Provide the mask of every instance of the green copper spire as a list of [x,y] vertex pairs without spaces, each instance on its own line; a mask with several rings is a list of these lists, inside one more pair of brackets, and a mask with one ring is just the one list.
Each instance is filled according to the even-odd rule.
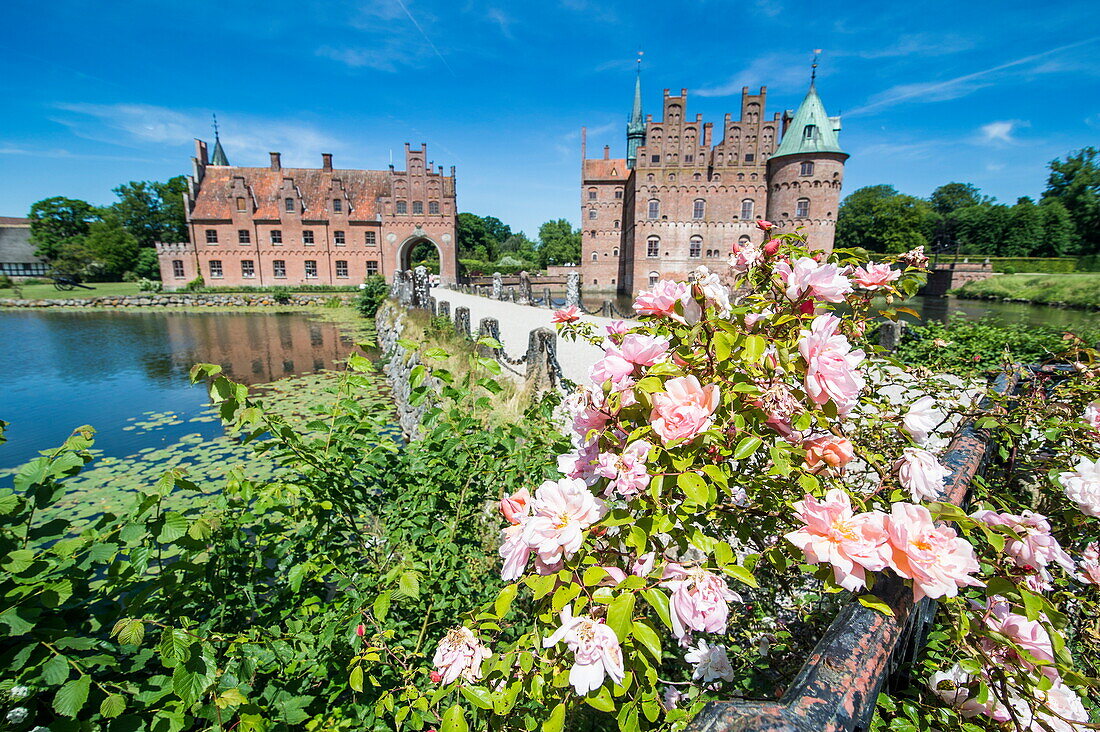
[[216,166],[229,166],[229,162],[220,141],[218,126],[215,113],[213,117],[213,124],[215,135],[215,145],[210,164]]
[[645,124],[642,109],[642,94],[640,76],[641,53],[640,52],[637,64],[636,80],[633,105],[627,128],[627,168],[635,168],[638,148],[645,145]]
[[[844,153],[840,146],[838,136],[840,125],[839,117],[829,117],[817,93],[815,80],[812,76],[809,90],[790,122],[778,148],[772,155],[772,159],[783,156],[813,153]],[[816,59],[814,69],[816,77]]]

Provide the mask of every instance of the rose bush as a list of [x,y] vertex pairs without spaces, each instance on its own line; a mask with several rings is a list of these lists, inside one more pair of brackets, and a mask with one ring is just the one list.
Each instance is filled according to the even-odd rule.
[[[586,384],[565,400],[574,449],[557,460],[564,477],[502,500],[502,577],[511,582],[491,605],[462,617],[443,643],[459,635],[490,655],[465,658],[462,669],[479,665],[479,676],[435,685],[429,680],[454,668],[453,659],[435,669],[409,664],[398,704],[437,716],[443,730],[479,728],[560,730],[596,713],[597,725],[626,729],[682,729],[707,701],[762,691],[735,687],[730,669],[766,663],[767,636],[746,645],[740,631],[757,619],[754,601],[767,596],[766,582],[791,588],[789,594],[853,592],[869,607],[890,611],[873,593],[876,573],[891,571],[911,586],[914,600],[938,599],[939,621],[915,678],[929,684],[883,700],[883,719],[895,713],[944,728],[957,724],[1074,730],[1088,721],[1085,699],[1095,676],[1096,545],[1100,498],[1095,410],[1098,382],[1092,363],[1082,362],[1067,380],[1042,372],[1028,380],[1022,409],[981,415],[978,426],[996,433],[999,452],[987,479],[975,481],[968,509],[942,502],[949,471],[939,459],[948,439],[964,419],[974,419],[984,384],[905,370],[887,356],[854,346],[876,316],[896,319],[904,308],[889,307],[918,289],[928,263],[920,249],[871,266],[849,252],[810,253],[799,234],[784,234],[734,252],[729,285],[701,266],[687,283],[663,280],[636,299],[640,325],[598,329],[569,313],[556,318],[562,336],[588,340],[605,350]],[[872,309],[872,297],[886,297],[888,310]]]

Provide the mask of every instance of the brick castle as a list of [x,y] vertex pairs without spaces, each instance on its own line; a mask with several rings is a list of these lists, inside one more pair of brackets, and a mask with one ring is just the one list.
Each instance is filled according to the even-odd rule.
[[582,283],[586,291],[612,291],[632,295],[663,277],[683,278],[700,263],[722,273],[734,242],[763,241],[756,219],[769,219],[782,231],[803,230],[813,248],[831,251],[846,155],[839,146],[840,117],[828,117],[811,78],[811,87],[797,110],[766,117],[766,86],[756,95],[743,88],[738,118],[726,113],[717,143],[712,123],[686,115],[687,89],[674,96],[665,89],[661,119],[643,114],[640,72],[636,80],[633,108],[627,127],[627,157],[613,160],[606,146],[602,158],[588,160],[582,133],[582,185],[581,189]]
[[395,170],[393,164],[385,171],[335,169],[330,154],[322,154],[322,168],[282,168],[280,153],[272,152],[267,168],[230,166],[219,139],[209,160],[205,141],[196,140],[196,153],[184,200],[190,242],[157,245],[160,269],[166,289],[179,289],[200,274],[207,285],[357,285],[371,274],[382,274],[389,280],[396,269],[408,269],[410,252],[420,243],[434,245],[439,252],[441,281],[456,281],[456,207],[454,167],[448,175],[428,161],[426,143],[416,150],[405,144],[405,171]]

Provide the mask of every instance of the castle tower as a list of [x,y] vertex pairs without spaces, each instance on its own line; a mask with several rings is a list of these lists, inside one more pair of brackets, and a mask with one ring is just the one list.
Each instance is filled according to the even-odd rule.
[[640,79],[640,60],[639,58],[636,76],[636,82],[632,112],[627,125],[627,167],[631,169],[635,167],[638,148],[645,145],[645,135],[646,127],[642,111],[642,95]]
[[229,162],[220,141],[219,130],[215,114],[213,124],[215,136],[215,145],[212,157],[209,164],[216,166],[229,166]]
[[768,161],[768,184],[767,219],[776,224],[781,231],[803,230],[811,249],[832,251],[845,161],[849,156],[839,146],[840,117],[828,117],[817,91],[813,76],[809,90],[795,114],[785,113],[782,141]]

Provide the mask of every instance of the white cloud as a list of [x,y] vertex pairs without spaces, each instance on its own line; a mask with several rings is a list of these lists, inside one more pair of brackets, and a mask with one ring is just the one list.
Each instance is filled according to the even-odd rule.
[[840,56],[853,55],[870,60],[886,58],[918,56],[938,56],[947,55],[971,49],[975,45],[973,39],[967,36],[926,33],[911,33],[899,36],[891,45],[874,49],[866,49],[850,53],[841,51],[833,53]]
[[[56,107],[66,114],[55,119],[80,137],[135,148],[171,145],[190,146],[194,137],[212,138],[210,112],[194,110],[181,111],[153,105],[137,104],[98,105],[94,104],[63,104]],[[268,151],[281,151],[288,166],[297,164],[315,166],[321,152],[337,153],[351,149],[349,145],[305,123],[226,113],[219,115],[221,139],[231,162],[235,164],[265,164]]]
[[394,60],[408,57],[389,52],[388,47],[361,48],[343,47],[336,47],[325,45],[315,50],[316,55],[336,61],[352,68],[361,68],[365,67],[387,72],[397,72],[397,67]]
[[809,84],[810,63],[804,54],[786,54],[772,53],[755,59],[748,66],[723,83],[699,89],[693,93],[703,97],[718,97],[740,94],[744,86],[754,90],[760,86],[768,85],[783,88],[802,88]]
[[492,23],[498,26],[502,35],[509,40],[515,39],[511,31],[511,26],[514,20],[498,8],[489,8],[485,14],[486,18]]
[[979,130],[980,134],[979,141],[984,144],[1014,144],[1018,142],[1014,134],[1019,128],[1030,126],[1026,121],[1014,120],[1004,120],[1000,121],[993,121],[981,126]]

